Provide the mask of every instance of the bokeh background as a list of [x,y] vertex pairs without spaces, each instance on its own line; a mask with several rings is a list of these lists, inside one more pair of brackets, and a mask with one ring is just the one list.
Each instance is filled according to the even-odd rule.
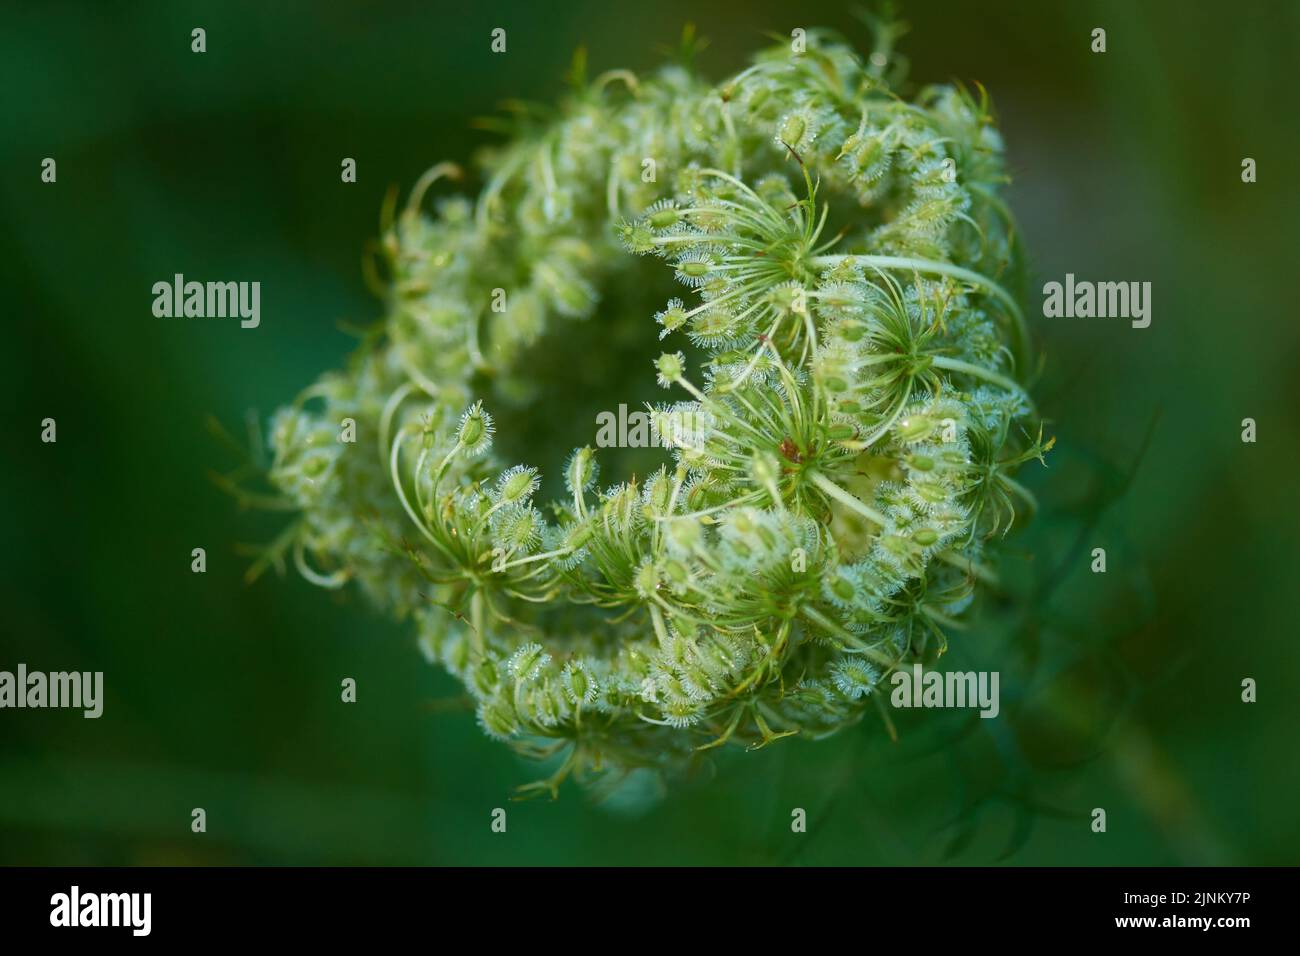
[[[558,802],[508,803],[512,787],[538,777],[455,706],[457,685],[418,656],[410,629],[377,616],[356,593],[326,594],[290,574],[245,585],[242,545],[274,536],[276,517],[241,510],[209,478],[237,462],[205,424],[212,417],[237,437],[353,348],[352,328],[381,316],[359,266],[385,193],[443,159],[465,160],[493,136],[471,125],[506,99],[556,97],[575,47],[586,44],[592,68],[652,69],[689,20],[711,41],[699,64],[716,79],[739,68],[767,35],[821,24],[867,46],[862,22],[842,3],[655,1],[554,4],[204,3],[7,5],[0,17],[0,241],[4,466],[0,474],[0,666],[105,671],[106,713],[96,722],[69,711],[0,711],[0,864],[975,864],[1300,863],[1297,610],[1297,240],[1300,236],[1294,72],[1300,53],[1300,7],[1282,3],[914,3],[905,8],[913,80],[983,82],[1000,111],[1014,182],[1008,191],[1032,258],[1031,313],[1039,312],[1041,282],[1064,277],[1153,282],[1153,325],[1139,332],[1121,320],[1035,320],[1045,366],[1037,394],[1058,443],[1046,467],[1023,472],[1044,503],[1037,522],[1011,537],[1007,588],[952,645],[947,667],[1001,670],[1004,714],[993,722],[946,712],[897,713],[897,745],[874,719],[820,744],[787,739],[760,753],[731,753],[657,802],[602,807],[571,786]],[[150,286],[173,275],[262,281],[262,325],[154,319]],[[508,29],[508,54],[491,55],[487,36],[498,25]],[[359,183],[340,184],[341,157],[358,159]],[[38,181],[43,157],[58,159],[58,185]],[[1089,573],[1091,548],[1107,548],[1108,573]],[[340,679],[358,680],[358,703],[339,703]],[[507,834],[489,832],[492,808],[508,808]],[[190,573],[190,550],[207,548],[208,573]],[[1094,26],[1109,31],[1106,54],[1088,51]],[[58,444],[41,444],[39,422],[57,419]],[[208,833],[190,833],[191,808],[206,808]],[[192,27],[207,29],[207,54],[190,53]],[[808,834],[790,833],[794,807],[808,810]],[[1258,160],[1258,183],[1241,183],[1242,158]],[[1240,701],[1242,678],[1258,680],[1258,703]],[[1258,443],[1241,443],[1242,418],[1257,419]],[[1090,831],[1093,807],[1107,809],[1107,833]]]

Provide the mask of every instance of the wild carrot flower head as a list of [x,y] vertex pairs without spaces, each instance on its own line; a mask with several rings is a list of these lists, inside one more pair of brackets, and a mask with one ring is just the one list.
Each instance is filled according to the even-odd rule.
[[[524,126],[487,159],[478,195],[424,209],[424,193],[460,171],[444,163],[425,175],[405,210],[387,214],[380,246],[390,291],[385,334],[370,341],[345,373],[330,373],[273,422],[274,481],[303,511],[294,544],[327,581],[355,581],[381,606],[415,619],[426,652],[462,680],[484,732],[536,757],[564,754],[547,792],[571,774],[673,767],[724,742],[760,746],[789,735],[821,736],[859,720],[892,669],[933,660],[980,587],[994,579],[998,541],[1033,503],[1014,472],[1046,451],[1023,380],[1029,345],[1017,298],[1001,281],[1016,268],[1013,222],[997,194],[1007,176],[988,97],[940,85],[903,100],[870,61],[829,33],[809,31],[806,50],[777,45],[716,86],[679,64],[643,78],[615,70],[577,89],[544,126]],[[609,357],[567,345],[575,322],[642,337],[648,350],[619,374],[670,389],[670,401],[648,410],[662,458],[655,468],[602,485],[599,450],[577,447],[555,478],[556,500],[534,503],[548,480],[535,463],[502,460],[497,448],[528,449],[530,435],[497,430],[489,405],[508,422],[530,407],[560,419],[573,414],[534,386],[541,359],[576,370]],[[358,423],[355,446],[334,440],[342,417]],[[646,277],[647,262],[678,287],[672,296]]]

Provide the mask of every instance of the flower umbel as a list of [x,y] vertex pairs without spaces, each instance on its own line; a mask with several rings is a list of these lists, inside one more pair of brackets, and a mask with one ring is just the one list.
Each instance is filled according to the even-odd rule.
[[[775,47],[716,87],[678,64],[645,78],[617,70],[575,90],[547,125],[522,129],[487,161],[482,192],[421,211],[425,191],[456,168],[435,166],[400,216],[386,210],[381,248],[390,289],[385,335],[371,338],[346,373],[329,373],[274,420],[272,479],[303,513],[291,541],[315,581],[355,581],[378,605],[415,620],[425,652],[462,680],[485,733],[537,758],[562,756],[556,773],[532,791],[553,793],[567,776],[650,768],[666,772],[723,743],[760,747],[787,735],[823,736],[862,718],[895,668],[934,661],[980,588],[994,584],[998,541],[1035,502],[1014,472],[1048,450],[1021,379],[1029,348],[1019,303],[1002,283],[1018,266],[1013,223],[997,194],[1006,177],[988,100],[949,86],[928,87],[909,103],[846,44],[811,30],[806,54]],[[535,465],[502,460],[490,411],[536,403],[560,419],[571,413],[531,390],[535,357],[563,345],[566,325],[624,322],[670,350],[653,359],[654,382],[674,395],[650,411],[663,451],[657,466],[602,487],[597,452],[586,446],[568,456],[558,499],[535,505],[546,478]],[[681,296],[627,306],[655,259],[679,283]],[[377,450],[333,440],[343,416],[375,439]],[[655,157],[658,177],[641,176],[641,157]],[[625,374],[650,377],[643,356]],[[502,425],[501,445],[524,439]]]

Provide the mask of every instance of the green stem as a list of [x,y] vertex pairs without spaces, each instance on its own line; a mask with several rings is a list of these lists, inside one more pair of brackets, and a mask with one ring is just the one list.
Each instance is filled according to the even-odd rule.
[[877,663],[891,670],[896,666],[897,660],[863,643],[860,639],[846,631],[839,625],[832,621],[811,605],[806,605],[801,609],[804,616],[832,634],[851,647]]
[[973,575],[980,580],[996,588],[1001,584],[997,574],[984,565],[956,552],[944,551],[936,555],[940,560],[950,565]]
[[885,517],[822,475],[816,472],[809,472],[809,479],[814,485],[826,494],[870,520],[882,528],[886,525],[887,521]]
[[1021,387],[1011,379],[998,373],[975,364],[943,356],[929,355],[933,365],[938,367],[983,379],[1010,391],[1022,391]]
[[497,570],[502,571],[521,565],[569,554],[572,549],[566,548],[563,548],[533,555],[515,560],[500,566]]

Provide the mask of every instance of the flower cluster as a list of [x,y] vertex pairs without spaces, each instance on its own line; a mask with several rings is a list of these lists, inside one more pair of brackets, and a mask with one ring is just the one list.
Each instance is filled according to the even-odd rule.
[[[1013,222],[997,194],[1005,173],[987,98],[952,87],[930,88],[905,101],[852,49],[828,34],[811,33],[804,53],[776,47],[717,87],[677,64],[645,79],[617,70],[578,87],[549,123],[526,125],[485,161],[485,184],[475,200],[447,199],[426,215],[423,197],[437,180],[461,176],[450,164],[431,169],[401,211],[386,209],[381,247],[388,278],[389,318],[344,374],[328,374],[274,420],[272,481],[303,513],[292,533],[299,567],[327,587],[355,580],[383,607],[415,617],[423,649],[465,683],[485,733],[560,765],[540,789],[599,770],[670,769],[724,742],[760,746],[787,734],[826,735],[861,718],[891,669],[937,656],[981,583],[996,582],[994,542],[1034,500],[1013,472],[1044,451],[1023,384],[1028,342],[1016,298],[1000,280],[1018,268]],[[559,499],[540,504],[538,469],[498,458],[491,405],[534,400],[529,356],[572,322],[618,320],[602,310],[602,294],[645,257],[661,259],[682,290],[630,317],[669,348],[642,371],[675,394],[652,412],[666,448],[657,471],[604,484],[592,447],[570,454]],[[367,440],[351,446],[335,440],[345,416]]]

